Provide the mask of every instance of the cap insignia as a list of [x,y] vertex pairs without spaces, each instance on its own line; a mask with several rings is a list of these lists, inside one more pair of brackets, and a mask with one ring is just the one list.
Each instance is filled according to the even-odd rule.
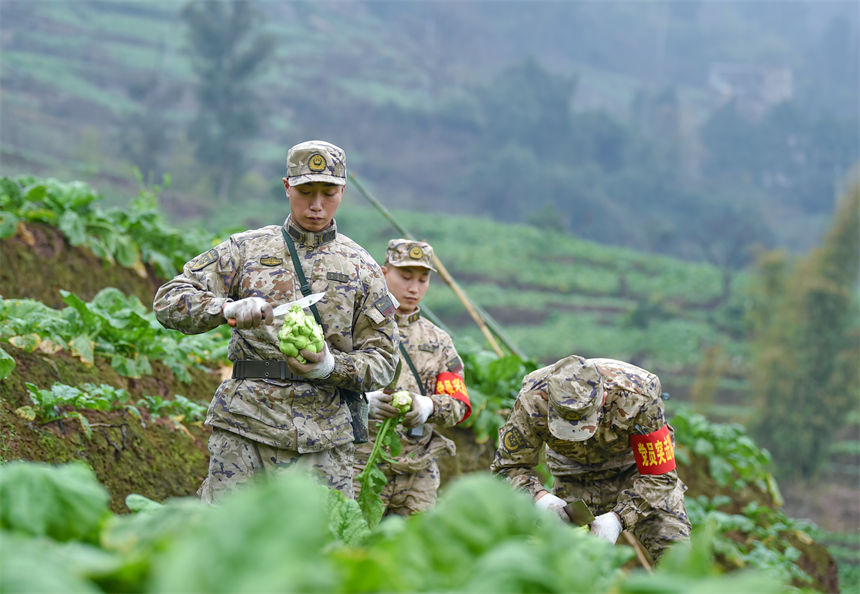
[[315,153],[310,157],[308,162],[308,166],[311,171],[316,173],[320,172],[324,170],[326,166],[326,161],[324,157],[319,153]]
[[424,254],[422,248],[418,246],[413,246],[409,251],[409,256],[413,259],[418,260],[422,258]]

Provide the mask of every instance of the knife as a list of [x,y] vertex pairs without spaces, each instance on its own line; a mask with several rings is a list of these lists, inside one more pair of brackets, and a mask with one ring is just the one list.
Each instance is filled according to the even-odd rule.
[[[315,293],[299,299],[278,306],[273,309],[273,313],[274,317],[284,316],[294,305],[298,305],[301,309],[309,307],[319,301],[325,296],[325,292],[318,293]],[[227,320],[230,326],[236,326],[236,320],[232,318]]]
[[309,307],[319,301],[325,296],[325,292],[321,292],[312,294],[297,300],[280,305],[274,308],[273,311],[274,316],[277,317],[285,315],[294,305],[298,305],[302,309]]
[[564,509],[568,515],[572,523],[578,526],[584,526],[589,524],[594,521],[595,518],[583,500],[579,499],[565,505]]

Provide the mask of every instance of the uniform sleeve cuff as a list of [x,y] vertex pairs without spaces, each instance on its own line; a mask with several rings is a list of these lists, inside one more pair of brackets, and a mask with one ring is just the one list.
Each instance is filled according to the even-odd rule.
[[232,299],[219,297],[216,297],[211,299],[205,307],[205,312],[209,315],[223,318],[223,308],[226,303],[233,301]]
[[619,516],[621,520],[622,528],[625,530],[629,530],[635,525],[637,517],[636,511],[633,509],[623,505],[618,505],[611,510]]

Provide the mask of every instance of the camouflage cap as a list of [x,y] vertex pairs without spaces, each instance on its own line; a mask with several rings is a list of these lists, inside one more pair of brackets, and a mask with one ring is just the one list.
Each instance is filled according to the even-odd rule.
[[397,267],[422,267],[436,272],[436,268],[432,265],[433,253],[433,249],[428,243],[401,238],[390,240],[386,251],[386,261],[389,265]]
[[294,186],[314,182],[322,182],[340,185],[346,185],[346,169],[345,154],[342,149],[330,143],[319,140],[311,140],[296,145],[289,149],[287,157],[287,175],[289,186]]
[[550,433],[559,438],[570,441],[584,441],[593,436],[602,417],[603,411],[603,380],[600,372],[594,363],[576,355],[572,355],[557,362],[547,380],[549,394],[548,425]]

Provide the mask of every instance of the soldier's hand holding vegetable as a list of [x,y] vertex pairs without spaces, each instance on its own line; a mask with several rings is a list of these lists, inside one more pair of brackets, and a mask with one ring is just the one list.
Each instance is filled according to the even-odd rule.
[[222,315],[228,321],[229,325],[241,329],[251,328],[259,326],[262,324],[272,324],[274,319],[272,306],[264,299],[257,297],[249,297],[235,301],[229,301],[225,303],[222,309]]
[[393,417],[401,413],[392,403],[393,394],[387,394],[381,390],[366,392],[369,409],[369,418],[380,420]]
[[286,355],[287,364],[294,373],[310,379],[320,379],[328,377],[334,368],[334,358],[326,344],[321,326],[317,324],[313,317],[305,314],[297,305],[290,309],[286,315],[282,326],[278,333],[280,351]]
[[410,410],[404,416],[402,423],[403,426],[409,428],[418,426],[426,422],[429,417],[433,412],[434,408],[433,402],[431,398],[420,394],[411,394],[412,401]]

